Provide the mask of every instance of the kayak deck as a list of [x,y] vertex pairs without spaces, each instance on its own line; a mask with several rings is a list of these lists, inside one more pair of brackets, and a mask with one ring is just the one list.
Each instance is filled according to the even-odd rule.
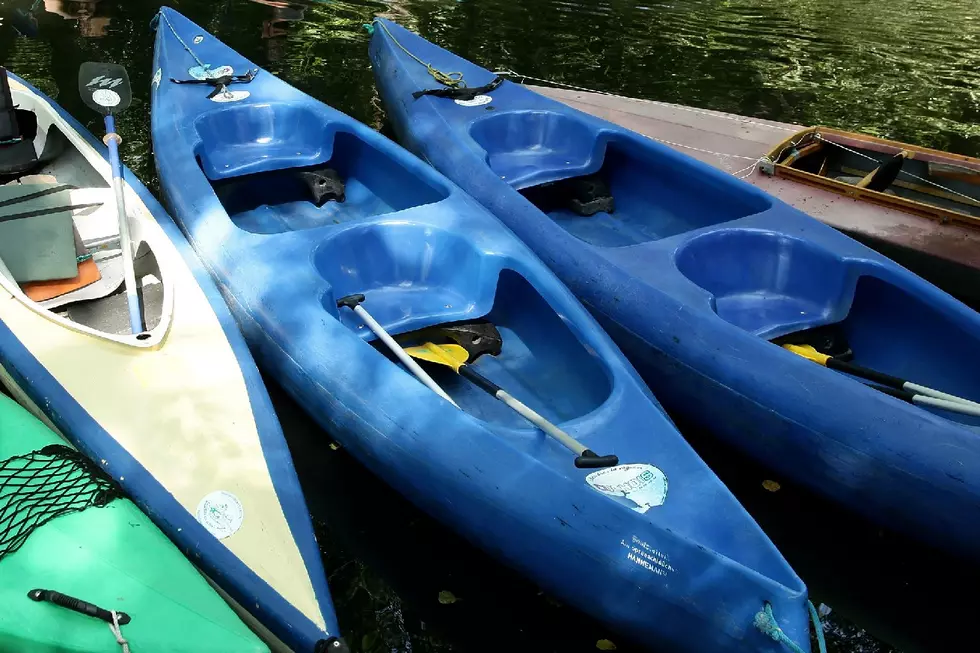
[[[93,507],[53,519],[32,531],[19,549],[0,558],[0,602],[5,606],[0,616],[0,649],[38,653],[101,653],[118,647],[106,622],[45,602],[35,602],[26,596],[31,589],[49,589],[84,600],[103,608],[127,613],[132,621],[121,628],[132,649],[168,653],[268,651],[240,620],[181,553],[131,501],[120,497],[104,507]],[[62,442],[59,437],[7,397],[0,394],[0,461]]]

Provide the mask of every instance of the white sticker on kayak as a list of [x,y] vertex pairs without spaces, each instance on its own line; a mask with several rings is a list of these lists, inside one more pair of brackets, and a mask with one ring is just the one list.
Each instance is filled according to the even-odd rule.
[[478,95],[471,99],[467,100],[459,99],[455,99],[455,104],[466,107],[476,107],[486,105],[492,102],[492,97],[488,95]]
[[667,478],[661,470],[649,464],[625,464],[592,472],[586,478],[587,483],[596,490],[608,496],[624,500],[625,505],[640,513],[644,513],[652,507],[663,505],[667,494]]
[[212,102],[223,103],[227,103],[240,101],[250,97],[250,92],[246,91],[225,91],[211,98]]
[[92,95],[93,100],[99,105],[103,107],[114,107],[120,104],[121,98],[119,94],[114,91],[106,89],[98,89],[93,92]]
[[226,491],[221,490],[212,492],[203,498],[196,509],[196,518],[208,531],[218,539],[224,539],[233,535],[241,528],[244,517],[244,509],[239,499],[233,494]]
[[234,69],[230,66],[222,66],[215,68],[206,68],[202,66],[195,66],[187,70],[190,76],[197,80],[213,79],[234,74]]
[[159,87],[162,80],[162,68],[158,68],[155,73],[152,79],[151,85],[154,89]]

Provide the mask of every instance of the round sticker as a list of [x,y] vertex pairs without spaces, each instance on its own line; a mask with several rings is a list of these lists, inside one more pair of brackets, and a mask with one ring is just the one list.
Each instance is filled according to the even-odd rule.
[[587,483],[596,490],[605,495],[616,498],[623,504],[640,513],[644,513],[652,507],[663,505],[667,494],[667,478],[661,470],[649,464],[625,464],[604,469],[591,473],[586,478]]
[[195,66],[187,70],[190,76],[197,80],[213,79],[234,74],[234,69],[230,66],[221,66],[213,69],[200,66]]
[[468,100],[456,99],[455,102],[458,105],[468,107],[476,107],[488,104],[492,101],[492,97],[488,95],[477,95],[472,99]]
[[241,101],[251,96],[249,91],[225,91],[211,98],[213,102],[224,103]]
[[158,68],[153,76],[151,86],[157,88],[160,84],[162,80],[162,69]]
[[118,93],[114,91],[106,89],[98,89],[93,92],[92,97],[97,104],[103,107],[114,107],[120,104],[121,99]]
[[230,492],[220,490],[211,493],[204,497],[199,504],[196,511],[196,518],[208,531],[218,539],[224,539],[233,535],[241,528],[244,517],[243,507],[239,499]]

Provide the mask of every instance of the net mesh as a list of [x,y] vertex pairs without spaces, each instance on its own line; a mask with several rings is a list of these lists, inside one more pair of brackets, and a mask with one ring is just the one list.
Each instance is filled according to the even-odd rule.
[[122,495],[121,489],[105,472],[79,452],[67,446],[55,444],[30,453],[0,461],[0,560],[19,549],[34,530],[57,517],[80,511],[93,506],[102,507]]

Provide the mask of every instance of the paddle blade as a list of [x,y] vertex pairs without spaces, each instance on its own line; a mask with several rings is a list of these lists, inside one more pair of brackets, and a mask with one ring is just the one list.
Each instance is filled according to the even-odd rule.
[[806,345],[784,344],[782,347],[802,357],[822,365],[826,366],[831,356],[818,352],[812,345]]
[[104,115],[117,114],[129,107],[132,97],[130,82],[127,71],[121,65],[104,63],[87,62],[82,64],[79,73],[79,89],[82,100],[90,108]]
[[468,362],[469,356],[465,348],[456,344],[438,345],[428,342],[423,345],[405,348],[405,351],[413,358],[449,367],[458,373],[460,368]]

